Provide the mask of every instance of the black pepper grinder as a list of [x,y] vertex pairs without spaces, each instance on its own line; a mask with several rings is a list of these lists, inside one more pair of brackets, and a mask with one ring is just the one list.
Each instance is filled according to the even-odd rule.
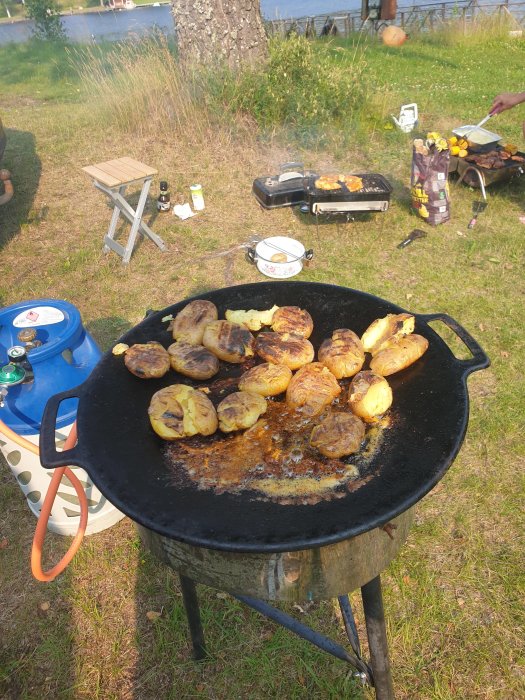
[[159,187],[160,185],[160,193],[157,202],[157,208],[159,212],[170,212],[170,195],[168,189],[168,185],[167,181],[161,181]]

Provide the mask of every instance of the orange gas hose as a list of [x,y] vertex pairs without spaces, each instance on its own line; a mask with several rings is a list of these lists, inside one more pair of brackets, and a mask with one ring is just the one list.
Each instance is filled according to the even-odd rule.
[[[69,467],[61,467],[55,469],[39,515],[32,546],[31,557],[31,569],[34,577],[38,580],[44,582],[49,582],[55,579],[69,564],[78,550],[81,543],[87,526],[88,512],[87,498],[81,483]],[[42,570],[42,551],[48,522],[53,504],[62,478],[65,474],[74,487],[79,499],[80,507],[80,520],[77,532],[68,550],[61,560],[53,567],[47,571]],[[39,456],[39,447],[16,433],[0,420],[0,432],[17,444]],[[64,450],[70,449],[77,443],[77,430],[75,421],[64,445]]]

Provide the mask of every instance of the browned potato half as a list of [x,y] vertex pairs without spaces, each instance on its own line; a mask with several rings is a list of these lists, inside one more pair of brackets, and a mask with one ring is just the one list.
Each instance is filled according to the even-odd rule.
[[176,384],[164,388],[155,393],[151,400],[148,412],[153,430],[163,439],[171,441],[200,434],[205,436],[213,434],[217,430],[218,424],[217,415],[214,406],[205,394],[186,385]]
[[260,311],[251,309],[249,310],[226,310],[225,315],[226,320],[231,322],[245,325],[250,331],[258,331],[264,326],[271,326],[273,316],[279,307],[275,305],[271,309]]
[[299,369],[289,383],[286,394],[286,403],[292,407],[301,408],[307,415],[315,415],[321,412],[325,406],[329,405],[342,390],[335,377],[326,366],[318,362],[312,362]]
[[428,347],[428,340],[422,336],[415,334],[411,334],[393,340],[373,357],[370,363],[370,369],[375,372],[383,376],[388,376],[406,368],[419,359],[426,351]]
[[254,339],[251,333],[245,326],[224,320],[218,320],[208,324],[205,329],[202,344],[210,351],[220,359],[232,363],[242,363],[245,359],[254,356]]
[[274,396],[286,391],[292,376],[292,372],[287,366],[268,363],[263,363],[252,368],[242,375],[239,382],[239,389],[243,391],[247,391],[258,394],[262,396]]
[[389,314],[382,318],[375,320],[362,335],[361,339],[365,352],[369,352],[374,356],[388,342],[392,339],[413,333],[415,325],[415,319],[412,315],[405,313],[399,314]]
[[125,351],[124,362],[129,371],[136,376],[144,379],[159,378],[165,375],[170,368],[170,360],[169,355],[165,348],[158,342],[153,341],[148,343],[138,344],[134,344]]
[[391,406],[393,399],[392,389],[385,378],[371,371],[361,371],[353,379],[349,388],[348,402],[353,413],[361,418],[368,423],[376,422]]
[[335,377],[339,379],[353,376],[362,369],[365,359],[365,353],[360,339],[352,330],[346,329],[337,329],[332,333],[332,337],[323,341],[318,350],[318,360],[328,367]]
[[360,448],[365,436],[365,425],[358,417],[350,413],[331,413],[318,424],[313,428],[310,439],[310,444],[326,457],[331,458],[340,458],[357,452]]
[[314,358],[315,352],[313,346],[308,339],[298,335],[286,333],[281,334],[274,332],[262,332],[257,337],[255,343],[255,349],[258,355],[268,362],[275,364],[281,364],[286,366],[293,370],[297,369],[311,362]]
[[202,343],[204,331],[207,324],[218,319],[218,312],[216,306],[212,302],[205,300],[194,300],[184,307],[175,317],[171,326],[173,338],[177,340],[185,341],[197,345]]
[[230,432],[242,429],[247,429],[254,425],[262,414],[266,412],[267,406],[266,400],[258,394],[245,391],[239,391],[231,394],[221,401],[217,407],[217,413],[219,421],[219,428],[224,432]]
[[172,369],[184,375],[197,380],[203,380],[208,379],[215,375],[219,370],[219,360],[215,355],[201,345],[195,345],[182,341],[171,344],[168,349]]
[[302,336],[307,339],[311,334],[313,330],[313,320],[308,311],[295,306],[285,306],[280,308],[274,313],[271,326],[273,331],[280,333],[290,333]]

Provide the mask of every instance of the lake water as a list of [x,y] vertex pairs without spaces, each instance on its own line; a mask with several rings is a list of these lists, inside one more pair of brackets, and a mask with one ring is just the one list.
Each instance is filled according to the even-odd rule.
[[[169,5],[162,5],[157,7],[149,6],[136,8],[130,11],[112,11],[103,9],[83,14],[62,16],[63,25],[70,40],[78,42],[87,42],[101,39],[112,41],[131,36],[143,36],[156,27],[166,34],[174,34],[174,28]],[[269,19],[311,16],[358,10],[361,6],[360,0],[261,0],[261,11],[264,18]],[[31,21],[18,21],[17,22],[0,24],[0,45],[12,42],[23,42],[31,36]],[[413,6],[414,0],[401,0],[397,6]],[[0,13],[3,7],[0,3]]]

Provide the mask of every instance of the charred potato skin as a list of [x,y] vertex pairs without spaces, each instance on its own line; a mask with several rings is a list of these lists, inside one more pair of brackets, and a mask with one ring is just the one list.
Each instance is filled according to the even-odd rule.
[[415,323],[415,317],[407,313],[402,313],[398,314],[388,314],[384,317],[376,320],[366,329],[361,338],[361,341],[365,352],[370,352],[373,356],[378,352],[388,343],[392,340],[409,334],[414,331]]
[[348,399],[348,403],[353,413],[367,423],[372,423],[377,422],[382,415],[389,409],[393,401],[393,396],[391,388],[387,380],[382,376],[377,374],[372,371],[360,371],[353,379],[349,388]]
[[358,417],[350,413],[331,413],[313,428],[310,438],[310,444],[326,457],[334,459],[344,457],[358,452],[365,437],[365,425]]
[[220,359],[235,364],[240,364],[246,359],[254,355],[254,351],[255,339],[249,330],[243,325],[234,323],[224,320],[218,320],[210,323],[206,326],[201,344]]
[[292,372],[287,366],[268,363],[263,363],[254,367],[241,376],[239,383],[240,390],[258,394],[262,396],[275,396],[286,391],[292,376]]
[[315,353],[314,347],[308,339],[298,335],[286,333],[282,334],[274,332],[262,332],[257,337],[255,341],[255,351],[264,360],[273,364],[281,364],[287,366],[290,370],[295,370],[309,363],[314,359]]
[[170,360],[169,355],[163,346],[155,340],[150,342],[134,344],[125,351],[124,356],[124,362],[128,370],[136,376],[142,379],[150,379],[163,377],[170,370]]
[[177,384],[165,387],[154,394],[151,400],[148,413],[153,430],[162,438],[169,441],[180,439],[198,434],[206,436],[214,433],[218,426],[218,419],[214,406],[205,394],[187,385]]
[[312,362],[299,369],[289,383],[286,394],[286,401],[289,406],[300,409],[310,415],[317,415],[340,394],[341,388],[335,377],[326,366],[318,362]]
[[194,300],[185,306],[175,317],[172,323],[172,333],[173,339],[188,342],[197,345],[202,343],[204,331],[207,324],[218,319],[218,311],[216,306],[212,302],[205,300]]
[[388,376],[404,369],[416,362],[426,351],[429,344],[427,339],[420,335],[416,334],[411,334],[393,340],[373,357],[370,363],[370,369],[374,372],[383,376]]
[[314,324],[311,316],[308,311],[295,306],[283,306],[276,310],[272,318],[272,322],[271,326],[273,331],[279,333],[289,333],[301,336],[305,338],[309,338],[313,331]]
[[318,352],[318,360],[327,366],[337,379],[352,377],[360,371],[363,366],[365,359],[365,353],[360,339],[351,329],[338,329],[332,332],[332,337],[323,341],[320,346]]
[[182,341],[178,341],[168,346],[168,351],[170,358],[171,368],[185,376],[198,380],[205,380],[211,378],[219,371],[220,365],[218,358],[212,353],[201,345],[195,345]]
[[231,432],[249,428],[255,424],[259,418],[267,409],[267,405],[265,399],[258,394],[245,391],[238,391],[229,395],[218,404],[217,409],[217,414],[219,422],[219,427],[222,432]]

